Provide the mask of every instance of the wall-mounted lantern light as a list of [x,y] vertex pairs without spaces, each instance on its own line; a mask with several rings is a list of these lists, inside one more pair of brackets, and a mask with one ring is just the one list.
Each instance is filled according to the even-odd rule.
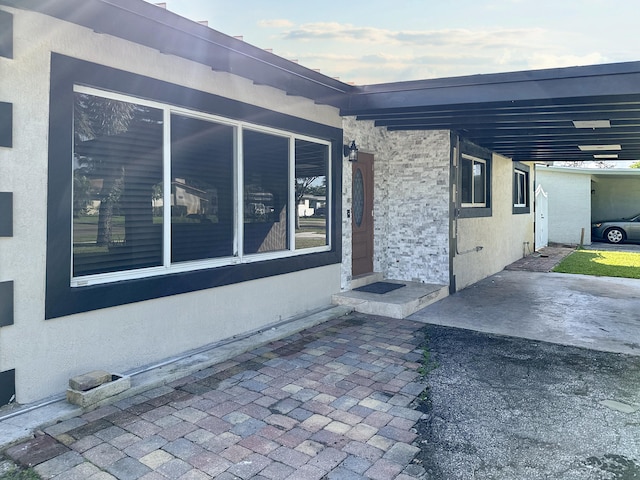
[[348,145],[343,145],[343,153],[344,157],[348,157],[349,162],[357,162],[358,154],[358,148],[355,143],[355,140],[351,142],[351,145],[347,146]]

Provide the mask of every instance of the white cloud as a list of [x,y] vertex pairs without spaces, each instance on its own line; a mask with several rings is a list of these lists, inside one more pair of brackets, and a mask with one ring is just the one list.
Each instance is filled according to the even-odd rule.
[[265,28],[291,28],[294,24],[290,20],[284,19],[266,19],[258,21],[258,26]]
[[557,67],[577,66],[598,64],[608,62],[605,56],[597,52],[581,55],[561,55],[538,53],[533,53],[528,60],[528,67],[534,69],[559,68]]
[[357,26],[335,22],[317,22],[298,25],[292,29],[283,29],[280,38],[292,51],[286,58],[298,58],[301,64],[314,68],[319,68],[325,74],[361,84],[504,72],[603,63],[607,59],[598,52],[571,51],[571,46],[567,44],[568,37],[560,33],[539,28],[444,29],[422,30],[398,30]]
[[324,40],[334,40],[342,42],[359,42],[368,44],[397,45],[409,45],[427,47],[441,47],[450,46],[482,48],[502,48],[510,46],[528,47],[537,43],[544,43],[545,33],[543,29],[492,29],[488,30],[448,29],[416,31],[399,31],[370,27],[359,27],[349,24],[343,24],[335,22],[311,23],[301,25],[297,28],[284,32],[284,39],[301,41]]

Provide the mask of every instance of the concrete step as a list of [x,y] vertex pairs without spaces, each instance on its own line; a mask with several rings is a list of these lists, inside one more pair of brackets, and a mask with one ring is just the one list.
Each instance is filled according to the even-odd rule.
[[401,319],[405,318],[423,308],[448,296],[449,292],[448,286],[439,284],[427,284],[415,282],[407,282],[395,280],[383,280],[390,283],[404,284],[406,286],[384,294],[361,292],[351,290],[332,295],[332,304],[348,306],[361,313],[384,316]]

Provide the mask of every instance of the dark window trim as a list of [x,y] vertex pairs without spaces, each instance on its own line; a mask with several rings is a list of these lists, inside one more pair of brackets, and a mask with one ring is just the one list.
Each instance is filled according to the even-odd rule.
[[15,369],[0,372],[0,407],[8,404],[15,399]]
[[5,282],[0,282],[0,327],[13,325],[14,321],[14,281],[7,281]]
[[13,104],[5,102],[0,102],[0,147],[12,148],[13,126]]
[[[341,263],[341,220],[342,130],[211,94],[131,73],[53,53],[51,61],[51,77],[49,133],[49,163],[47,225],[48,229],[45,318],[50,319],[73,314],[227,285],[334,264]],[[331,233],[331,250],[251,263],[213,268],[83,287],[71,287],[71,207],[73,122],[73,84],[86,85],[253,123],[330,141],[332,150]]]
[[0,237],[13,237],[13,192],[0,192]]
[[[530,167],[514,160],[513,165],[513,183],[512,206],[512,214],[528,214],[531,212],[530,191]],[[515,172],[517,169],[525,174],[526,190],[525,196],[526,200],[526,206],[520,207],[515,206],[516,184],[516,179]]]
[[14,35],[13,28],[13,15],[8,12],[0,10],[0,57],[3,57],[11,59],[13,58],[13,39]]
[[458,189],[458,195],[461,195],[461,171],[460,167],[463,154],[469,155],[485,161],[486,169],[486,198],[485,207],[466,207],[460,206],[458,218],[469,218],[488,217],[492,216],[492,152],[460,137],[457,162],[458,167],[458,177],[457,181]]

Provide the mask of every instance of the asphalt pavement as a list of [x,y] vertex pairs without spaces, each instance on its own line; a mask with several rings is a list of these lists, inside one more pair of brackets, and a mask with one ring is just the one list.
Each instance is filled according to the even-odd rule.
[[427,415],[416,426],[419,438],[415,444],[421,448],[414,461],[426,469],[423,479],[494,480],[540,479],[585,480],[607,479],[628,480],[640,478],[640,357],[609,353],[446,327],[429,325],[425,329],[431,369],[426,380],[428,385],[421,408]]

